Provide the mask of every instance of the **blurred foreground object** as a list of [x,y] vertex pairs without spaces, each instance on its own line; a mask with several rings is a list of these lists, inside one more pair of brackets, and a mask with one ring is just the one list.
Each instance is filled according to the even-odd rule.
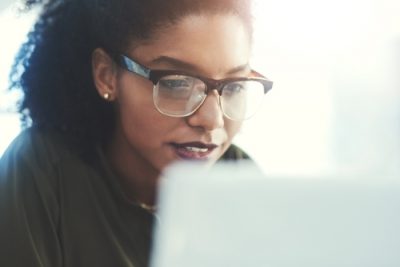
[[161,188],[160,207],[160,222],[157,229],[152,267],[164,267],[169,266],[180,267],[261,266],[288,267],[325,267],[330,266],[353,267],[400,266],[400,213],[400,182],[382,177],[360,178],[352,177],[313,177],[313,179],[298,177],[287,178],[281,177],[267,178],[251,165],[220,165],[208,172],[191,165],[176,166],[167,173]]

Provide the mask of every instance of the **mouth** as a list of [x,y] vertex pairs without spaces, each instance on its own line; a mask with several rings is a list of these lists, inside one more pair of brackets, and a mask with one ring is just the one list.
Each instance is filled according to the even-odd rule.
[[204,160],[208,159],[210,155],[218,146],[214,144],[207,144],[200,142],[192,142],[188,143],[170,143],[170,144],[174,151],[177,156],[182,159],[189,160]]

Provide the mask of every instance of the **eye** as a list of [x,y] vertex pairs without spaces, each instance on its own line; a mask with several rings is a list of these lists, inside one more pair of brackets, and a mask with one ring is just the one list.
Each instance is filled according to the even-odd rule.
[[195,88],[195,83],[196,79],[192,77],[184,75],[168,75],[159,80],[157,87],[159,95],[165,98],[187,99],[191,96],[193,91]]
[[246,88],[242,82],[232,82],[228,84],[223,88],[225,94],[237,94],[241,92],[246,89]]
[[160,86],[171,89],[185,89],[191,86],[191,84],[187,79],[181,78],[176,79],[170,78],[166,78],[168,79],[161,79],[159,82]]

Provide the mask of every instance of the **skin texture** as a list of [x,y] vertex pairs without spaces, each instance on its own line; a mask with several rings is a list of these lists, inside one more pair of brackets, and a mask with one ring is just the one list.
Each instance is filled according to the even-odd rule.
[[[205,144],[213,144],[217,146],[205,160],[207,165],[211,165],[217,161],[231,144],[233,138],[239,131],[241,123],[232,121],[224,117],[220,109],[216,91],[211,91],[202,106],[191,116],[183,118],[176,118],[165,116],[158,112],[154,106],[152,96],[152,82],[124,70],[115,65],[103,50],[97,49],[93,54],[93,72],[95,84],[100,95],[109,94],[108,100],[113,102],[117,111],[117,123],[115,132],[107,148],[107,155],[120,179],[121,184],[130,199],[150,204],[154,203],[156,195],[157,182],[160,172],[169,164],[180,159],[171,143],[201,142]],[[233,15],[224,14],[220,15],[188,15],[159,33],[149,42],[132,44],[132,48],[122,52],[151,69],[170,69],[183,71],[214,79],[218,79],[247,76],[250,71],[248,64],[250,53],[250,43],[248,34],[241,20]]]

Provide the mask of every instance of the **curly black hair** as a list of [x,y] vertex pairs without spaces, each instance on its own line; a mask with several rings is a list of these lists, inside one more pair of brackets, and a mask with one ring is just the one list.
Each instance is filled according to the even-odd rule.
[[42,7],[39,17],[28,37],[27,42],[23,44],[16,58],[10,75],[11,83],[11,88],[21,88],[24,96],[19,108],[21,114],[26,114],[22,118],[24,126],[30,120],[34,126],[53,129],[62,133],[66,140],[72,142],[81,148],[90,148],[96,143],[105,141],[112,133],[114,128],[115,114],[112,104],[100,98],[93,83],[91,62],[92,52],[97,48],[103,48],[107,51],[123,52],[131,42],[149,39],[157,32],[174,23],[187,14],[198,14],[204,12],[225,13],[229,12],[238,15],[243,21],[251,34],[250,0],[104,0],[25,0],[26,10],[38,4]]

